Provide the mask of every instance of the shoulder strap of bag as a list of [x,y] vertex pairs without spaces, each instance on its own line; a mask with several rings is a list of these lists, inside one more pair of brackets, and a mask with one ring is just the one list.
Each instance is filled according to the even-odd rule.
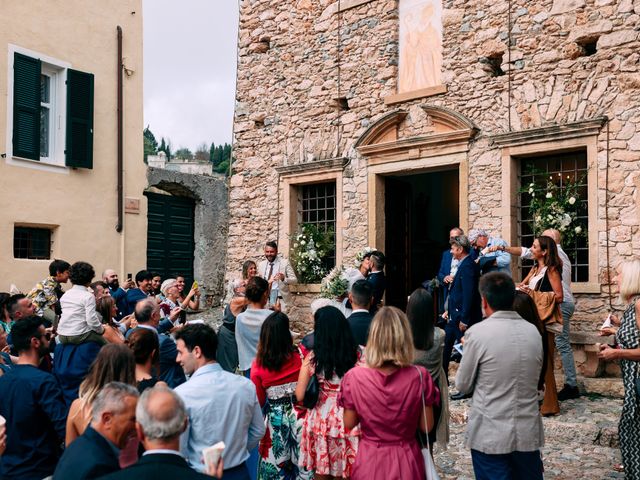
[[[426,414],[426,405],[424,393],[423,382],[423,377],[420,368],[414,365],[419,374],[420,380],[420,385],[422,409],[423,416],[425,427],[427,430],[425,433],[427,440],[427,445],[422,445],[423,448],[429,448],[430,450],[429,437],[428,426]],[[418,435],[422,444],[422,435]]]

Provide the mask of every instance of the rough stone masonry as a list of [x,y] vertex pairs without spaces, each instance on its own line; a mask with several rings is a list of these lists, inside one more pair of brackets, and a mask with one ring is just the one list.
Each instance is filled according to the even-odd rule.
[[359,249],[368,244],[368,163],[355,147],[362,135],[384,115],[399,109],[409,113],[398,127],[398,138],[412,138],[429,133],[427,117],[422,106],[444,107],[469,119],[479,130],[468,147],[467,224],[501,235],[506,212],[513,206],[515,199],[504,202],[501,179],[503,167],[501,134],[521,132],[521,142],[527,143],[527,131],[557,139],[555,131],[571,131],[571,124],[606,117],[595,131],[595,150],[589,152],[589,178],[594,200],[589,213],[589,230],[597,232],[590,247],[596,264],[586,286],[577,288],[576,329],[591,331],[608,311],[609,267],[640,252],[640,133],[640,40],[640,2],[628,0],[512,0],[511,13],[505,0],[443,0],[443,82],[446,92],[387,105],[384,99],[397,93],[399,0],[241,0],[240,11],[237,98],[234,126],[235,162],[230,188],[227,278],[239,275],[241,261],[260,256],[264,239],[279,237],[282,242],[290,228],[284,223],[285,189],[277,168],[295,165],[307,166],[321,160],[344,156],[349,161],[341,177],[343,216],[338,226],[342,240],[342,258],[349,263]]

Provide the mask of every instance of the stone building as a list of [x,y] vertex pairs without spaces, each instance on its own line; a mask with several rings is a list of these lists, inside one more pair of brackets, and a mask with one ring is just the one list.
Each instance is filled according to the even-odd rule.
[[164,169],[177,172],[199,175],[213,175],[213,164],[208,161],[191,160],[172,158],[168,160],[166,154],[161,151],[156,155],[148,155],[147,160],[148,167],[155,168]]
[[[629,0],[347,0],[241,0],[240,15],[237,98],[234,128],[234,172],[230,180],[229,227],[227,277],[235,276],[243,259],[259,256],[265,239],[277,238],[286,257],[289,236],[303,220],[336,228],[336,262],[348,264],[363,246],[372,245],[388,254],[388,303],[402,305],[407,294],[424,279],[433,277],[451,226],[484,228],[513,245],[532,242],[526,194],[519,194],[534,167],[553,177],[577,182],[586,233],[565,248],[574,259],[573,288],[577,297],[576,330],[591,331],[609,310],[609,299],[619,308],[619,300],[609,294],[610,267],[640,251],[640,101],[639,46],[640,3]],[[295,321],[303,321],[303,307],[318,288],[303,285],[291,312]],[[521,277],[521,265],[513,260],[514,277]]]

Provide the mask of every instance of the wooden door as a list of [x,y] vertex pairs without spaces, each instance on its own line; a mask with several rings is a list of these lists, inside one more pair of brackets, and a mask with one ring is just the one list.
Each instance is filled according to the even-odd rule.
[[407,297],[411,292],[411,229],[412,207],[412,189],[410,184],[399,179],[387,177],[385,188],[385,246],[387,286],[386,290],[385,305],[395,306],[405,311],[407,302]]

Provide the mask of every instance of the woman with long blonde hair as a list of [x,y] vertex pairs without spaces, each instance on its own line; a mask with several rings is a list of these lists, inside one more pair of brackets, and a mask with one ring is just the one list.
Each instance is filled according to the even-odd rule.
[[622,263],[617,269],[617,274],[613,280],[618,286],[620,298],[627,306],[621,319],[612,314],[610,318],[615,326],[601,329],[601,336],[614,335],[618,348],[613,348],[608,345],[601,345],[600,358],[609,361],[619,360],[621,369],[625,393],[619,428],[620,447],[624,471],[627,478],[640,478],[640,452],[638,448],[640,441],[640,259],[634,259]]
[[67,420],[65,443],[66,447],[83,433],[90,422],[92,413],[91,409],[93,401],[104,385],[111,382],[120,382],[135,386],[136,382],[135,371],[135,360],[132,352],[125,344],[107,344],[102,348],[89,370],[88,374],[79,387],[79,396],[71,405]]
[[344,425],[348,431],[360,423],[361,435],[359,447],[351,474],[351,479],[381,480],[391,478],[409,478],[417,480],[424,480],[426,476],[424,462],[416,436],[418,429],[425,433],[433,428],[433,405],[438,403],[439,393],[425,367],[412,365],[414,358],[414,343],[408,320],[404,312],[394,307],[383,307],[376,314],[371,324],[366,349],[366,366],[358,366],[348,371],[343,378],[338,404],[344,408]]

